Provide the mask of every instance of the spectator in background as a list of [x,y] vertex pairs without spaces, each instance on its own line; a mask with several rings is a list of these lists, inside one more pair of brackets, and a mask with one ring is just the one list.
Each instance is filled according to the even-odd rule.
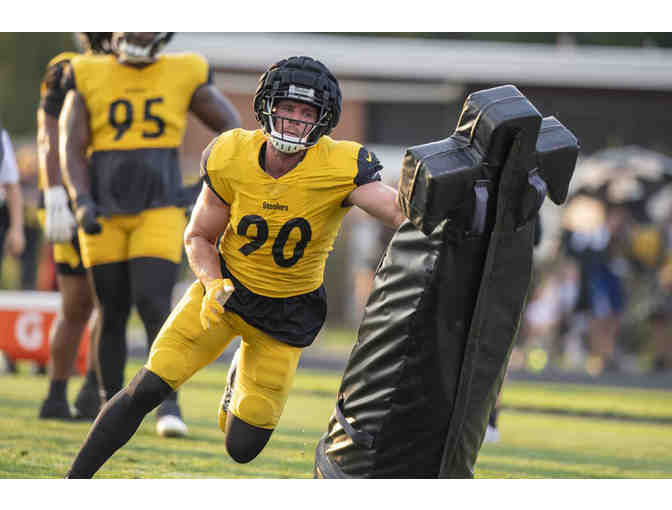
[[658,283],[660,291],[660,299],[651,317],[653,329],[653,358],[651,370],[653,373],[660,372],[672,371],[672,338],[670,328],[672,315],[672,228],[668,224],[667,232],[668,236],[668,254],[665,262],[658,274]]
[[[23,207],[25,248],[19,258],[20,266],[20,272],[18,284],[18,288],[22,290],[35,290],[36,286],[38,259],[39,260],[41,241],[41,229],[37,217],[37,197],[38,193],[37,186],[37,158],[35,144],[23,144],[17,149],[16,157],[18,165],[19,178]],[[36,363],[34,367],[35,373],[42,375],[47,374],[47,365],[42,363]]]
[[590,357],[587,366],[588,372],[594,375],[604,372],[620,370],[616,349],[616,342],[625,306],[625,293],[623,284],[621,267],[628,250],[627,241],[630,222],[630,214],[624,207],[604,205],[604,214],[600,225],[590,231],[565,231],[564,242],[568,255],[576,259],[580,273],[580,284],[577,311],[587,313]]
[[650,311],[648,317],[651,327],[651,341],[652,355],[651,372],[655,373],[672,370],[672,340],[670,328],[670,319],[672,319],[672,212],[670,210],[661,224],[634,229],[632,239],[632,256],[634,265],[638,271],[638,282],[644,282],[648,291],[645,296],[650,302]]
[[[15,257],[20,256],[24,250],[25,244],[23,225],[22,197],[18,182],[18,169],[11,141],[8,134],[0,123],[0,251],[0,277],[2,273],[2,263],[5,251]],[[16,373],[16,363],[5,356],[9,372]]]
[[20,278],[20,288],[24,290],[35,290],[36,286],[38,262],[40,257],[42,240],[41,229],[37,216],[38,200],[38,192],[37,183],[38,169],[36,148],[34,144],[25,144],[18,149],[17,154],[19,178],[23,201],[25,248],[20,258],[21,265]]
[[[25,238],[23,228],[23,203],[19,180],[18,167],[13,149],[8,133],[0,126],[0,181],[0,244],[10,256],[18,257],[23,253],[25,245]],[[0,274],[2,267],[2,258],[0,258]]]

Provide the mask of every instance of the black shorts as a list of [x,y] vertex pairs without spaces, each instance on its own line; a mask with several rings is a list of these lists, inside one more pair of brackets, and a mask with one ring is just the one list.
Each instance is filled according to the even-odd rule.
[[292,346],[301,348],[309,346],[314,340],[325,322],[327,311],[327,301],[326,290],[323,285],[309,293],[283,298],[273,298],[260,295],[249,290],[229,272],[222,257],[220,256],[221,269],[224,278],[228,278],[234,283],[235,291],[225,304],[225,308],[234,312],[243,318],[247,323],[280,341]]

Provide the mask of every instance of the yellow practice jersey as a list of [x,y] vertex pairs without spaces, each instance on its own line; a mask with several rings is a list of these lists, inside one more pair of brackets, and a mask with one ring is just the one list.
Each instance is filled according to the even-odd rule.
[[219,242],[218,249],[232,275],[254,293],[273,298],[283,298],[311,292],[322,285],[326,259],[332,248],[343,219],[349,208],[343,204],[347,197],[357,186],[380,179],[379,171],[382,167],[375,156],[358,143],[346,141],[336,141],[327,136],[321,137],[318,143],[307,151],[305,157],[294,169],[276,179],[267,174],[260,165],[260,152],[266,140],[262,130],[250,131],[235,129],[222,134],[213,141],[204,153],[201,170],[208,185],[230,208],[230,222]]
[[84,99],[89,116],[91,139],[92,151],[121,150],[152,148],[176,148],[181,144],[186,125],[187,115],[193,94],[201,86],[209,82],[209,67],[206,59],[199,55],[190,53],[160,55],[152,64],[140,68],[119,63],[115,55],[84,55],[73,58],[71,62],[74,78],[74,86]]
[[182,184],[178,152],[186,127],[188,111],[194,94],[201,86],[212,83],[207,60],[199,55],[190,53],[160,55],[152,64],[139,67],[122,64],[112,55],[97,55],[77,56],[71,60],[71,73],[65,85],[75,88],[82,97],[89,115],[91,194],[101,215],[107,217],[120,214],[136,214],[147,209],[177,205]]
[[[63,67],[74,57],[78,55],[76,52],[63,52],[50,60],[47,66],[46,71],[40,86],[40,108],[53,117],[58,118],[62,107],[66,92],[62,84]],[[46,168],[39,167],[38,189],[43,190],[47,187],[47,179]]]

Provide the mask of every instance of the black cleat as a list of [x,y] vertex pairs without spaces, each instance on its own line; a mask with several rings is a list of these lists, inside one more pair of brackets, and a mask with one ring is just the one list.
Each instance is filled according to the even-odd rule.
[[64,400],[46,399],[42,404],[39,413],[39,419],[55,419],[67,421],[72,421],[73,419],[68,403]]
[[0,353],[4,359],[4,363],[6,368],[6,372],[10,374],[18,374],[18,369],[15,361],[7,356],[4,352],[0,352]]
[[76,398],[74,405],[74,418],[78,420],[94,420],[97,416],[101,407],[101,399],[97,385],[91,384],[87,382],[81,388]]

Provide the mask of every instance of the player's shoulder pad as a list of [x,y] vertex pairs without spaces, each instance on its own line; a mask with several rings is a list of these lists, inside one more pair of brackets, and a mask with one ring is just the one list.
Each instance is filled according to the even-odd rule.
[[61,66],[79,54],[75,52],[62,52],[51,59],[47,65],[47,70],[53,66],[57,65]]
[[178,53],[169,53],[161,54],[159,58],[168,62],[177,63],[189,68],[200,69],[206,69],[210,66],[207,60],[203,55],[192,52],[180,52]]
[[384,167],[376,155],[364,146],[362,146],[357,153],[357,177],[355,177],[355,183],[359,186],[368,182],[380,180],[380,172]]
[[60,60],[48,66],[43,78],[41,88],[41,95],[45,95],[47,91],[60,89],[62,81],[64,68],[68,65],[69,60]]
[[197,87],[208,84],[213,83],[213,77],[212,70],[206,58],[198,53],[188,52],[183,52],[179,53],[168,53],[160,55],[159,59],[169,67],[171,73],[178,74],[188,82]]
[[78,54],[70,59],[70,65],[76,73],[82,71],[89,72],[95,72],[95,69],[101,66],[105,66],[116,62],[116,57],[113,55],[89,54]]
[[42,81],[41,90],[41,95],[43,96],[50,90],[57,90],[61,88],[64,68],[67,66],[72,58],[78,55],[78,53],[72,52],[62,52],[50,60],[48,64]]
[[330,161],[335,162],[347,172],[352,172],[356,169],[354,181],[357,186],[370,182],[381,180],[380,171],[384,168],[374,153],[358,142],[341,140],[334,140],[327,136],[323,136],[321,145]]
[[228,162],[237,158],[251,139],[254,132],[248,131],[241,128],[236,128],[224,132],[214,138],[202,153],[201,162],[201,174],[213,171],[220,171],[227,167]]
[[101,64],[116,61],[116,56],[109,54],[101,54],[85,53],[83,54],[78,54],[72,57],[71,60],[72,63],[99,63]]
[[383,168],[383,166],[375,154],[364,146],[360,146],[357,155],[357,174],[355,178],[355,184],[359,186],[371,182],[381,180],[380,172]]

